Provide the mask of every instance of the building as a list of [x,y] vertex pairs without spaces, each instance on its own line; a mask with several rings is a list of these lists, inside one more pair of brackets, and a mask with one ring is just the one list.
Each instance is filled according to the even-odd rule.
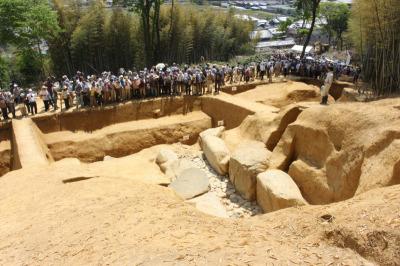
[[351,6],[353,1],[351,0],[323,0],[320,2],[324,3],[322,2],[336,3],[347,4],[350,8]]
[[255,39],[257,38],[261,41],[267,41],[273,38],[273,34],[268,30],[255,30],[257,31],[253,31],[250,33],[250,37],[251,39]]
[[293,7],[288,5],[270,5],[272,6],[267,6],[267,7],[266,11],[268,12],[280,14],[289,15],[295,15],[296,11],[297,10]]
[[[294,45],[290,50],[293,52],[298,53],[302,53],[303,47],[305,46],[301,45]],[[314,50],[313,46],[307,46],[305,52],[305,53],[310,54],[308,53],[313,53],[314,51]]]
[[296,44],[295,43],[294,39],[287,39],[285,40],[272,41],[260,42],[258,43],[255,48],[256,52],[264,52],[273,49],[287,49],[292,47]]

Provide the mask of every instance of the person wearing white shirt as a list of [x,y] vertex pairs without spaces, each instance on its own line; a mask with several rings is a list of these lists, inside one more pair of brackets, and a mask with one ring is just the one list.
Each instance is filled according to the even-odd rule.
[[27,98],[29,103],[30,109],[32,115],[37,114],[37,107],[36,98],[37,96],[35,92],[31,89],[28,90]]
[[260,79],[263,80],[264,80],[265,70],[266,72],[266,66],[264,61],[263,60],[260,64]]
[[321,88],[321,104],[326,105],[328,100],[329,91],[334,79],[333,69],[330,65],[329,68],[329,72],[328,72],[324,82],[324,84]]

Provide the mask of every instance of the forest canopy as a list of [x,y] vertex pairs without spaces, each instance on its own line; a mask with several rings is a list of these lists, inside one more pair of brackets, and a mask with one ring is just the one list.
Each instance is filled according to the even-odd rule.
[[350,30],[348,33],[352,40],[354,47],[361,56],[363,71],[363,80],[371,85],[376,94],[380,95],[385,94],[400,93],[400,36],[400,0],[353,0],[352,14],[350,18],[349,26]]
[[[0,0],[0,36],[5,43],[0,44],[4,47],[15,47],[13,55],[20,61],[27,58],[27,52],[31,54],[31,59],[35,57],[35,62],[39,61],[39,69],[31,69],[34,74],[38,71],[42,74],[36,76],[39,80],[45,74],[53,74],[57,75],[72,74],[78,70],[88,73],[98,73],[105,70],[116,71],[120,68],[147,67],[159,62],[198,63],[200,59],[226,61],[236,55],[243,54],[250,54],[254,52],[254,45],[250,39],[249,34],[253,27],[252,23],[239,20],[234,17],[234,11],[219,12],[207,7],[198,8],[194,5],[160,5],[156,11],[153,5],[149,10],[149,15],[151,19],[158,12],[158,21],[149,20],[146,32],[142,13],[136,8],[105,8],[102,0],[96,0],[88,7],[82,7],[77,0],[51,0],[51,6],[47,0]],[[144,43],[147,31],[154,33],[149,43]],[[1,57],[0,70],[5,69],[6,58]],[[20,73],[14,71],[8,79],[15,79]],[[43,51],[43,42],[48,46],[48,51]],[[0,73],[4,83],[6,74]],[[36,82],[30,78],[26,83]]]

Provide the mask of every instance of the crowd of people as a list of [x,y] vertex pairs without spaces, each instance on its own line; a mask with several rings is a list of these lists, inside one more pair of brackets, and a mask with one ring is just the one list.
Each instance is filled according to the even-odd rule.
[[51,109],[57,110],[59,106],[67,110],[74,106],[78,108],[89,108],[136,99],[156,97],[171,97],[183,95],[190,95],[199,96],[212,93],[218,94],[223,86],[234,84],[247,83],[257,80],[272,82],[273,77],[283,76],[285,78],[290,75],[313,78],[322,80],[326,78],[329,69],[333,70],[333,74],[336,79],[342,74],[353,76],[356,83],[360,73],[359,67],[348,66],[338,63],[333,63],[328,60],[309,58],[302,60],[291,54],[277,54],[257,63],[217,66],[208,64],[193,66],[179,66],[175,63],[170,66],[163,64],[159,64],[149,69],[145,68],[139,71],[135,69],[129,70],[120,69],[117,75],[110,72],[104,72],[99,75],[86,75],[79,71],[71,79],[65,75],[59,80],[54,77],[48,77],[39,90],[32,88],[25,90],[21,89],[15,82],[11,84],[9,90],[0,92],[0,107],[4,120],[9,120],[9,114],[16,118],[15,107],[19,104],[22,115],[37,114],[37,99],[39,98],[43,101],[45,113]]

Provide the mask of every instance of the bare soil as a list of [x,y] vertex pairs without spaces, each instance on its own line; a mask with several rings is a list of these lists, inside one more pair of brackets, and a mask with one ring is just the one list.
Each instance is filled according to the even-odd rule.
[[[101,120],[102,110],[70,111],[66,113],[43,114],[33,120],[23,119],[14,123],[11,136],[0,140],[0,150],[9,151],[17,167],[0,178],[0,265],[72,265],[99,264],[167,265],[400,265],[400,161],[398,155],[400,129],[398,124],[400,100],[396,99],[367,103],[333,103],[326,107],[319,106],[319,89],[296,81],[261,86],[233,96],[225,93],[168,102],[129,103],[108,108]],[[179,154],[192,154],[201,151],[196,139],[199,132],[216,124],[222,120],[226,127],[225,140],[230,149],[245,139],[267,142],[273,158],[269,164],[291,173],[304,195],[313,191],[299,183],[305,175],[323,187],[329,187],[329,193],[338,193],[338,188],[325,174],[337,173],[346,187],[346,174],[359,177],[350,182],[352,195],[341,195],[335,200],[299,207],[293,207],[249,218],[232,219],[209,216],[181,199],[166,186],[170,181],[154,161],[160,149],[169,148]],[[285,107],[295,103],[305,110],[286,111]],[[101,159],[106,155],[119,158]],[[359,162],[359,167],[352,168],[354,162]]]

